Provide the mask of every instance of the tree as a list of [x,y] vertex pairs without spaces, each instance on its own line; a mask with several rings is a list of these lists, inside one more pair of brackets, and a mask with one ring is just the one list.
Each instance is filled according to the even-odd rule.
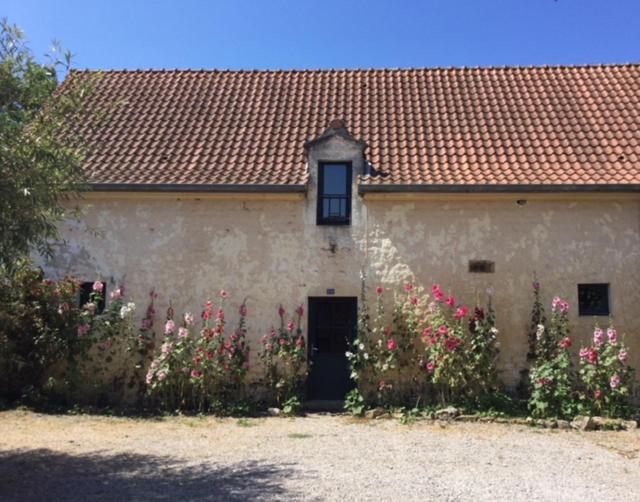
[[85,189],[82,162],[84,147],[82,131],[87,129],[86,117],[92,114],[85,105],[85,99],[92,87],[92,78],[71,78],[59,87],[59,75],[70,69],[71,57],[70,52],[61,52],[58,45],[54,43],[53,55],[44,63],[38,62],[26,44],[23,34],[19,28],[3,19],[0,24],[0,276],[13,276],[20,262],[34,251],[49,257],[58,236],[57,224],[75,211],[69,202]]

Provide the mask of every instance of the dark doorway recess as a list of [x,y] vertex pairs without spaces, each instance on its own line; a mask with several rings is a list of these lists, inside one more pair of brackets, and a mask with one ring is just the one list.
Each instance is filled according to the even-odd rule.
[[311,363],[311,368],[308,385],[309,398],[316,400],[342,400],[347,392],[353,388],[353,382],[350,378],[348,363],[345,352],[350,350],[350,344],[356,338],[357,322],[357,297],[309,297],[309,356]]

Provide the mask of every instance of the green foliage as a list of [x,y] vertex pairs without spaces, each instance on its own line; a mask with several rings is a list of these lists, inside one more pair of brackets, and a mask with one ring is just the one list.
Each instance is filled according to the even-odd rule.
[[308,374],[306,345],[302,327],[302,320],[304,312],[303,306],[301,305],[296,308],[292,318],[287,320],[287,314],[283,307],[279,307],[278,312],[280,323],[278,329],[272,327],[268,334],[263,335],[261,339],[262,349],[259,354],[265,375],[264,382],[270,395],[269,399],[277,405],[284,408],[286,402],[302,402],[305,381]]
[[528,406],[533,416],[539,418],[557,417],[561,418],[574,416],[576,411],[571,370],[571,360],[568,351],[562,351],[551,359],[542,361],[531,370],[532,391]]
[[98,313],[96,309],[101,299],[101,292],[93,290],[89,303],[78,307],[79,285],[75,279],[67,278],[57,281],[43,278],[43,272],[25,263],[17,268],[12,278],[5,277],[0,288],[0,384],[5,400],[21,399],[40,404],[69,404],[77,402],[105,403],[108,399],[121,401],[124,391],[124,377],[130,367],[116,368],[114,355],[138,342],[138,337],[131,328],[130,315],[136,307],[130,303],[125,305],[121,296],[112,300],[104,312]]
[[629,349],[619,338],[615,328],[612,323],[607,330],[606,337],[604,332],[597,324],[594,329],[593,346],[580,348],[580,369],[578,374],[580,386],[580,405],[581,413],[589,415],[600,415],[608,417],[626,417],[633,411],[629,403],[635,371],[628,365]]
[[57,366],[65,366],[66,370],[58,376],[70,387],[80,381],[78,367],[79,359],[89,350],[89,341],[76,336],[80,313],[77,305],[78,283],[72,279],[65,279],[57,283],[43,278],[42,270],[30,268],[29,263],[24,263],[16,269],[12,278],[3,278],[0,291],[0,384],[5,398],[15,400],[25,393],[32,395],[46,387],[61,392],[63,383],[50,380],[50,370]]
[[302,401],[299,397],[295,395],[285,400],[282,406],[282,411],[283,415],[288,416],[297,416],[302,414],[303,410],[303,406]]
[[534,300],[530,317],[530,323],[527,335],[528,350],[527,355],[527,361],[532,362],[536,360],[536,352],[539,350],[538,345],[537,334],[540,326],[546,327],[546,317],[544,307],[541,298],[540,284],[534,273],[533,290]]
[[82,167],[82,155],[85,148],[83,129],[89,123],[97,124],[98,113],[87,109],[84,99],[93,87],[93,78],[75,78],[58,93],[58,73],[69,69],[71,58],[68,52],[59,57],[53,57],[45,64],[39,63],[25,44],[22,32],[5,19],[0,24],[0,143],[2,147],[0,151],[0,274],[11,275],[17,271],[20,259],[28,256],[33,249],[45,256],[51,255],[58,233],[56,224],[75,212],[69,201],[85,188]]
[[348,411],[351,415],[360,417],[363,416],[367,408],[364,398],[357,388],[353,389],[345,396],[344,409]]
[[358,335],[347,355],[350,364],[351,374],[357,385],[357,394],[353,393],[348,396],[348,405],[359,409],[361,405],[372,407],[379,406],[389,408],[397,406],[407,409],[407,404],[422,400],[426,403],[446,404],[473,401],[498,389],[496,362],[498,353],[495,313],[490,300],[486,309],[477,307],[469,320],[469,309],[457,303],[452,296],[446,297],[437,285],[432,286],[433,302],[421,287],[408,283],[394,293],[391,325],[387,324],[384,301],[384,288],[376,287],[375,315],[370,319],[363,281],[358,324]]
[[560,417],[572,417],[576,411],[575,395],[574,390],[575,386],[571,358],[568,350],[571,345],[570,330],[568,318],[569,303],[555,296],[552,305],[552,314],[548,329],[543,323],[538,325],[536,333],[536,361],[530,372],[531,396],[529,400],[529,407],[532,415],[539,418]]
[[228,295],[225,291],[220,291],[220,303],[215,313],[213,301],[207,301],[202,316],[202,324],[200,329],[196,330],[194,318],[190,313],[185,313],[179,322],[174,321],[173,308],[168,308],[163,341],[150,364],[146,377],[149,395],[155,405],[169,411],[184,410],[196,410],[200,412],[216,412],[220,414],[228,414],[227,410],[244,404],[244,382],[248,367],[249,347],[246,341],[246,324],[247,308],[246,303],[242,303],[239,309],[239,320],[236,329],[228,335],[227,330],[224,303]]

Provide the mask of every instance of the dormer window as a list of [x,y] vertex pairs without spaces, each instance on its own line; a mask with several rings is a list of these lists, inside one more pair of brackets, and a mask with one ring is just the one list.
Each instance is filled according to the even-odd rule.
[[352,168],[351,164],[346,162],[336,163],[325,162],[319,164],[318,180],[318,192],[317,225],[349,225],[351,212],[351,198]]

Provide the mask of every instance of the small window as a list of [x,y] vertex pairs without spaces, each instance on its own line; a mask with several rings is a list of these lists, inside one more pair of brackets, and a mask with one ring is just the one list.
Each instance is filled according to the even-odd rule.
[[602,283],[598,284],[578,284],[579,316],[608,316],[610,313],[609,284]]
[[[79,306],[81,307],[90,301],[93,290],[93,286],[94,282],[83,282],[80,287]],[[102,282],[103,288],[100,300],[97,305],[97,313],[103,313],[105,306],[105,300],[107,292],[107,286],[105,282]]]
[[487,260],[469,260],[469,273],[495,273],[495,263],[491,261]]
[[319,165],[318,190],[317,224],[322,225],[346,225],[350,224],[351,205],[351,165],[348,163],[323,163]]

